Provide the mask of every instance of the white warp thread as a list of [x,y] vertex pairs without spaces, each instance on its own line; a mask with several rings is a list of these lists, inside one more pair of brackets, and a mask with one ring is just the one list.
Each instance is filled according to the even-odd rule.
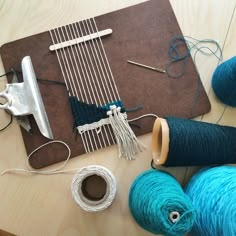
[[124,157],[126,157],[126,159],[131,160],[135,159],[137,153],[142,151],[146,148],[145,147],[137,138],[129,125],[127,118],[127,114],[121,112],[121,107],[117,107],[114,105],[110,106],[110,110],[107,112],[108,118],[101,119],[100,121],[89,124],[86,124],[82,126],[78,126],[77,128],[79,133],[82,135],[82,134],[91,130],[96,130],[98,135],[99,134],[103,125],[111,125],[118,147],[119,153],[119,158]]
[[[107,169],[101,166],[97,165],[92,165],[80,169],[73,178],[72,181],[71,188],[72,196],[76,203],[84,210],[90,212],[96,212],[101,211],[105,209],[111,205],[115,197],[117,188],[116,185],[116,180],[113,174]],[[106,192],[102,199],[97,201],[92,201],[85,197],[82,191],[82,184],[84,180],[88,177],[94,175],[96,175],[101,177],[102,178],[103,178],[106,183],[107,187],[106,188]]]

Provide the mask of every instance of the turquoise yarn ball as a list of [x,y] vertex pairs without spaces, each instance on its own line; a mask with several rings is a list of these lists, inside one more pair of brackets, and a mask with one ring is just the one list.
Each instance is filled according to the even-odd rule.
[[148,170],[139,175],[132,184],[129,195],[129,206],[131,213],[138,224],[146,230],[155,234],[162,234],[168,236],[179,236],[184,235],[191,230],[194,223],[195,213],[193,206],[190,200],[183,191],[180,185],[173,176],[164,171],[152,170]]
[[188,184],[185,191],[192,201],[195,208],[197,212],[195,223],[191,235],[202,236],[231,236],[236,235],[236,190],[236,168],[229,166],[221,166],[203,170],[194,175]]
[[217,67],[213,75],[212,80],[212,87],[216,96],[225,104],[234,107],[236,107],[236,57],[232,57],[232,58],[224,62]]

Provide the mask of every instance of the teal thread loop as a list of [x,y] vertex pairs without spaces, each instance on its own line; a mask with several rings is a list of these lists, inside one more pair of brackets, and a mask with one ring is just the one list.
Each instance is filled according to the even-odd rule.
[[[191,55],[192,52],[193,54],[193,60],[195,65],[196,63],[196,56],[199,51],[203,54],[208,56],[213,55],[221,61],[223,59],[221,47],[217,41],[210,39],[199,40],[192,37],[179,35],[181,36],[176,36],[171,39],[169,45],[169,49],[168,54],[171,59],[171,61],[167,64],[166,68],[166,72],[169,77],[177,79],[183,76],[185,72],[187,65],[187,63]],[[171,72],[171,67],[175,65],[174,64],[182,61],[183,65],[180,72],[175,74]],[[201,46],[201,44],[209,44],[215,46],[215,50],[214,50],[207,46]],[[195,50],[195,52],[192,51]]]
[[[169,77],[175,79],[179,79],[185,74],[188,62],[191,58],[191,53],[192,55],[194,64],[196,65],[196,56],[199,52],[204,55],[209,56],[213,55],[220,61],[223,59],[221,47],[217,41],[210,39],[199,40],[192,37],[179,35],[181,36],[176,36],[171,39],[169,45],[169,49],[168,54],[171,59],[169,63],[167,64],[166,68],[166,72]],[[202,87],[201,79],[198,71],[196,66],[198,77],[198,84],[195,96],[194,96],[191,108],[191,117],[194,117],[194,110],[197,102],[199,98]],[[171,72],[171,70],[177,63],[183,63],[180,71]],[[215,46],[215,49],[205,46],[206,44],[210,46],[211,45]],[[204,44],[204,46],[201,45]]]

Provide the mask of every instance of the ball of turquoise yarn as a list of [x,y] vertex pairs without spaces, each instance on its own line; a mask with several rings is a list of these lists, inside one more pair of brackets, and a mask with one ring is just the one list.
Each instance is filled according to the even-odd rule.
[[212,79],[212,87],[216,96],[225,104],[234,107],[236,107],[236,57],[232,57],[232,58],[224,62],[218,66],[214,72]]
[[131,213],[138,224],[146,230],[155,234],[162,234],[168,236],[179,236],[184,235],[192,229],[195,217],[195,212],[192,204],[190,200],[183,191],[180,185],[173,176],[163,171],[153,170],[148,170],[138,176],[132,184],[129,195],[129,206]]
[[229,166],[222,166],[203,170],[196,174],[192,178],[188,184],[185,191],[192,201],[196,209],[197,213],[196,219],[192,231],[192,235],[201,236],[230,236],[236,235],[236,168]]

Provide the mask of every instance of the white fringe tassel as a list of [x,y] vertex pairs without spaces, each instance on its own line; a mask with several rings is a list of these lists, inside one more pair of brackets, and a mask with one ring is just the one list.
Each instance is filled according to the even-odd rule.
[[119,152],[119,156],[120,158],[124,156],[125,157],[129,160],[131,160],[135,159],[135,155],[139,152],[143,151],[143,150],[145,146],[140,142],[139,141],[130,127],[127,120],[124,117],[121,113],[121,108],[114,105],[110,107],[110,111],[106,112],[109,117],[109,122],[113,130],[118,146]]

